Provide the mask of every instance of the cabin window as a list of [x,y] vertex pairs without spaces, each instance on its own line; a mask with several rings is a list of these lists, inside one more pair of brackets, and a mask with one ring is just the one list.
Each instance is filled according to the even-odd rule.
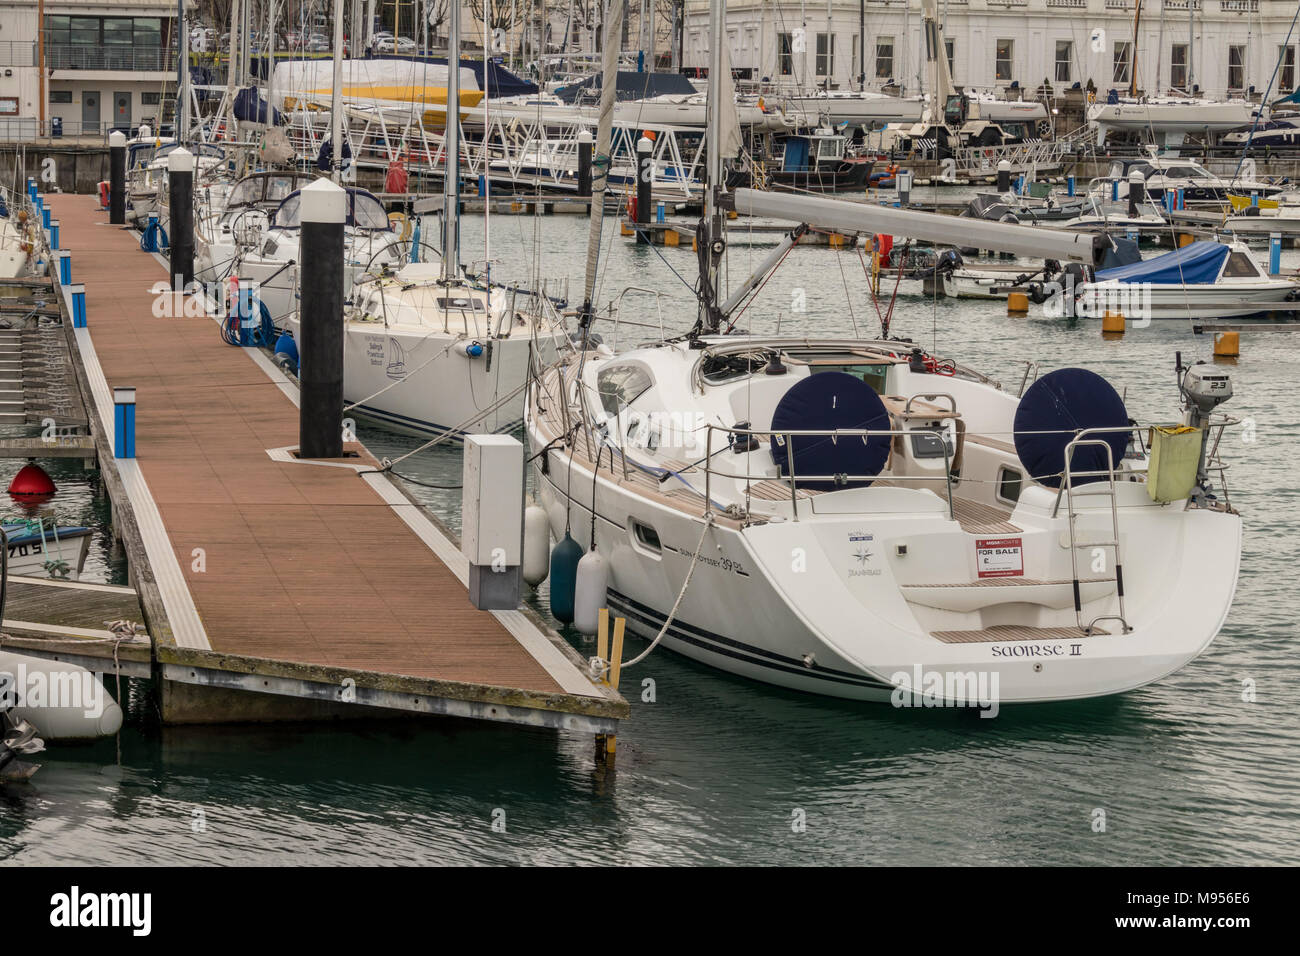
[[1059,83],[1067,83],[1071,81],[1071,74],[1073,47],[1072,41],[1066,40],[1057,40],[1055,46],[1055,80]]
[[877,37],[876,48],[876,77],[882,79],[892,79],[894,75],[894,38],[890,36]]
[[1132,58],[1132,43],[1128,41],[1115,41],[1113,49],[1113,65],[1112,82],[1119,84],[1130,84],[1132,76],[1131,72]]
[[818,33],[816,41],[816,76],[831,77],[834,72],[834,47],[832,35],[825,33]]
[[644,549],[659,555],[663,549],[657,532],[652,527],[633,520],[632,524],[635,542]]
[[788,32],[779,32],[777,36],[777,71],[779,75],[788,76],[793,75],[793,47],[792,34]]
[[1246,49],[1244,45],[1233,44],[1228,46],[1228,90],[1233,91],[1242,91],[1245,87],[1245,76],[1244,67],[1246,55]]
[[1259,274],[1257,267],[1247,254],[1242,252],[1232,252],[1229,256],[1223,271],[1223,277],[1240,278],[1257,278]]
[[1279,60],[1281,62],[1279,91],[1293,91],[1296,87],[1296,47],[1292,45],[1280,47]]
[[1188,90],[1188,78],[1187,65],[1188,43],[1174,43],[1171,48],[1170,65],[1170,85],[1176,89]]
[[1010,39],[998,39],[996,43],[995,56],[995,81],[1008,81],[1012,80],[1013,65],[1014,41]]
[[602,369],[597,375],[597,389],[602,406],[610,415],[616,415],[653,385],[653,381],[648,372],[638,366],[630,365],[617,365]]
[[1017,470],[1003,466],[999,468],[997,486],[997,497],[1004,502],[1013,503],[1017,502],[1021,493],[1022,481],[1022,474]]

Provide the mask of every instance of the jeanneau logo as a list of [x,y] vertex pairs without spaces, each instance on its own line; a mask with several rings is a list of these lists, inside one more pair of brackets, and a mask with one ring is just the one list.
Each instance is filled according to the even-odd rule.
[[83,893],[74,884],[68,893],[59,893],[51,896],[50,926],[63,928],[92,927],[129,927],[137,937],[148,936],[151,930],[151,893]]

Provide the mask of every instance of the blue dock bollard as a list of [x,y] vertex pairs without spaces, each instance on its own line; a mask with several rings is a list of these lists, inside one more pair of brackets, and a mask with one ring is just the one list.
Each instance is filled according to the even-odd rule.
[[666,205],[664,201],[658,201],[656,207],[656,222],[663,225],[666,221]]
[[1119,179],[1113,179],[1111,185],[1111,200],[1114,202],[1118,202],[1119,196]]
[[1275,232],[1269,234],[1269,276],[1276,276],[1280,274],[1280,261],[1282,242],[1282,237],[1281,233]]
[[1252,207],[1257,207],[1259,202],[1259,195],[1258,191],[1252,191],[1250,199]]
[[1075,197],[1076,184],[1075,175],[1069,175],[1066,182],[1067,186],[1067,197]]
[[1185,187],[1178,187],[1176,195],[1177,201],[1177,209],[1181,211],[1185,210]]
[[27,182],[27,192],[29,200],[34,203],[37,199],[37,188],[36,179],[33,177],[28,177]]
[[41,210],[42,216],[42,226],[44,230],[49,231],[52,219],[52,210],[46,205],[42,204]]
[[59,284],[63,286],[67,286],[71,284],[71,253],[66,250],[59,250],[54,253],[57,271],[56,273]]
[[136,444],[135,437],[136,413],[136,391],[134,387],[114,387],[113,394],[115,410],[114,447],[114,456],[118,459],[135,459]]
[[72,317],[74,329],[87,327],[87,321],[85,295],[85,284],[66,285],[72,299]]
[[51,220],[49,227],[49,243],[51,251],[58,251],[60,238],[60,220]]
[[481,198],[486,197],[487,193],[487,179],[485,175],[480,175],[478,178],[478,196]]

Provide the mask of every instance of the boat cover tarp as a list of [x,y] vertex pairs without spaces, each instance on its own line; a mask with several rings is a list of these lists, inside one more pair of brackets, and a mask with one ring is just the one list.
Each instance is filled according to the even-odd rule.
[[1201,240],[1151,259],[1116,268],[1096,272],[1096,281],[1117,281],[1123,283],[1144,283],[1164,285],[1175,284],[1214,284],[1230,250],[1228,245],[1211,240]]
[[[829,371],[811,375],[791,386],[774,410],[771,428],[773,432],[782,431],[848,429],[888,431],[891,427],[888,412],[875,391],[859,377],[840,371]],[[799,475],[878,475],[888,459],[890,444],[889,435],[875,435],[868,437],[791,436],[788,440],[774,434],[770,440],[773,458],[783,476],[789,476],[789,451],[793,449],[796,482],[799,487],[826,490],[869,486],[872,479],[849,480],[841,482],[806,480]]]
[[1123,237],[1110,237],[1111,245],[1103,251],[1102,270],[1109,270],[1143,261],[1142,260],[1137,241]]
[[[426,74],[430,85],[445,86],[447,58],[378,55],[371,57],[343,60],[345,83],[357,82],[353,77],[377,77],[375,81],[388,85],[399,83],[414,85],[417,78],[422,86],[426,75],[423,65],[427,63],[439,69]],[[504,97],[538,93],[538,86],[519,77],[496,62],[461,58],[462,89],[484,90],[491,97]],[[295,87],[295,79],[300,76],[323,77],[327,85],[332,86],[333,60],[328,57],[315,57],[300,54],[292,56],[276,55],[276,83],[277,95],[303,88],[300,81]],[[252,58],[254,75],[264,82],[266,77],[266,56]],[[475,82],[470,83],[466,73],[472,73]]]
[[[621,102],[637,100],[664,95],[693,96],[698,92],[687,77],[676,73],[663,73],[620,71],[617,76],[616,100]],[[581,94],[591,99],[602,87],[602,74],[597,73],[577,83],[567,85],[557,90],[555,95],[565,103],[573,103]]]
[[[249,87],[238,91],[234,98],[233,107],[234,116],[239,121],[267,124],[268,108],[267,103],[256,87]],[[282,115],[279,110],[273,110],[275,125],[280,125],[282,121]]]
[[[1064,368],[1045,374],[1027,389],[1018,406],[1013,424],[1015,445],[1018,456],[1031,477],[1051,489],[1060,487],[1066,447],[1082,430],[1093,428],[1120,428],[1128,426],[1128,415],[1122,399],[1108,382],[1095,373],[1082,368]],[[1071,466],[1076,484],[1105,480],[1104,476],[1082,477],[1079,472],[1105,471],[1107,466],[1105,449],[1096,445],[1082,445],[1074,450]],[[1114,466],[1123,460],[1129,436],[1126,431],[1094,436],[1110,445]]]

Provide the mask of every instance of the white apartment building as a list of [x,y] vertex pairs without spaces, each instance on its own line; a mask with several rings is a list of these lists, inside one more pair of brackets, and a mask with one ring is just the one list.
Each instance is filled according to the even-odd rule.
[[[1126,93],[1135,60],[1139,88],[1149,93],[1198,87],[1207,97],[1264,90],[1278,63],[1273,96],[1295,91],[1297,35],[1285,44],[1298,0],[1144,0],[1134,45],[1135,0],[937,0],[955,85],[999,92],[1014,85],[1033,92],[1047,80],[1056,92],[1092,82],[1102,98],[1112,87]],[[860,71],[865,73],[867,89],[878,89],[892,81],[912,93],[922,88],[923,54],[920,0],[742,0],[728,0],[725,29],[734,68],[794,86],[856,88]],[[686,0],[683,65],[706,68],[709,61],[708,0]],[[866,71],[860,69],[859,16],[865,6]]]
[[41,84],[40,51],[37,41],[38,5],[34,0],[5,0],[0,5],[0,138],[15,139],[35,137],[38,129],[48,134],[56,118],[65,135],[102,134],[114,128],[126,130],[145,122],[158,123],[164,100],[173,98],[178,70],[174,31],[177,5],[157,0],[116,0],[101,3],[66,0],[44,0],[45,31],[44,56],[45,82]]

